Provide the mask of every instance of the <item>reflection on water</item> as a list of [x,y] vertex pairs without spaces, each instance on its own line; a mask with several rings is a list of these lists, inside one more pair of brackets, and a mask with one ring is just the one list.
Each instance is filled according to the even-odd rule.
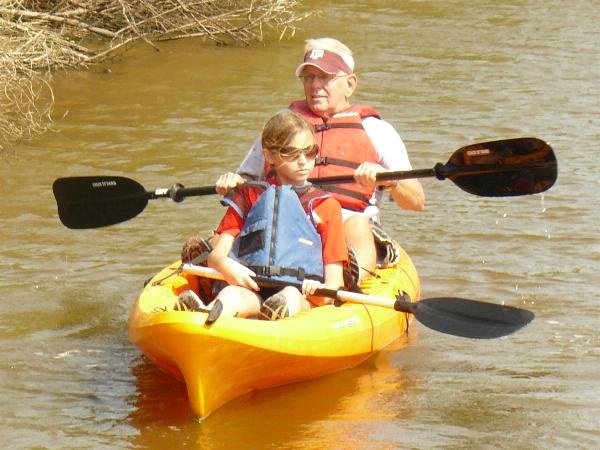
[[[189,408],[185,386],[160,371],[146,359],[141,358],[132,370],[136,380],[137,391],[132,400],[133,409],[129,416],[129,423],[140,431],[133,442],[144,447],[165,448],[169,445],[195,445],[199,448],[260,448],[268,445],[274,447],[301,448],[308,439],[314,439],[310,447],[331,448],[342,442],[359,442],[365,440],[370,432],[368,427],[355,426],[356,422],[365,422],[365,426],[396,418],[406,413],[403,404],[400,409],[393,399],[403,395],[403,386],[411,380],[404,378],[401,369],[390,365],[391,355],[406,345],[406,338],[402,338],[390,348],[358,367],[313,380],[252,393],[230,402],[201,422],[196,419]],[[365,420],[365,411],[369,411],[369,418]]]
[[[58,74],[55,79],[57,131],[23,144],[0,160],[3,191],[0,213],[0,341],[3,448],[84,448],[163,447],[234,448],[249,439],[256,449],[273,443],[289,448],[599,448],[597,420],[600,410],[597,268],[600,261],[600,225],[596,212],[599,164],[592,144],[600,140],[600,61],[597,54],[600,31],[590,2],[518,1],[477,3],[453,0],[446,2],[305,2],[328,10],[289,41],[242,48],[217,48],[189,40],[163,44],[159,53],[141,45],[110,65],[110,71]],[[523,307],[536,313],[535,321],[511,337],[492,341],[472,341],[442,335],[414,324],[407,348],[395,347],[358,368],[318,380],[259,393],[230,403],[200,424],[190,415],[183,386],[172,382],[139,356],[127,341],[127,314],[144,280],[175,259],[186,236],[210,231],[223,211],[215,196],[190,198],[179,204],[154,199],[136,219],[103,229],[72,231],[59,224],[51,186],[55,178],[80,175],[119,175],[129,177],[151,190],[178,182],[187,186],[210,185],[222,171],[235,168],[267,117],[301,94],[301,86],[292,76],[304,38],[324,31],[347,42],[355,52],[360,80],[356,99],[373,105],[398,128],[409,149],[414,169],[430,168],[467,144],[534,135],[550,143],[558,156],[558,183],[542,195],[505,198],[484,198],[466,193],[447,180],[424,179],[427,209],[419,214],[401,212],[386,204],[383,224],[408,249],[422,277],[424,298],[450,295]]]

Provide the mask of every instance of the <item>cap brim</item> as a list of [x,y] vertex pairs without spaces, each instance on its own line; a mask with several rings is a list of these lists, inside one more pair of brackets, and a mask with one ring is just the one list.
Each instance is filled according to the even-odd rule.
[[308,66],[312,66],[324,72],[329,74],[334,75],[338,73],[339,69],[326,67],[323,67],[325,66],[310,62],[304,62],[299,65],[296,69],[295,73],[296,77],[301,75],[304,68]]

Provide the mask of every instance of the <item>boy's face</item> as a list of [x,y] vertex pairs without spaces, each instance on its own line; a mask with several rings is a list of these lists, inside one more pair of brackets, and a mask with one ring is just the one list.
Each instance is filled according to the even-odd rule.
[[316,145],[314,135],[309,132],[306,131],[296,134],[289,144],[283,151],[274,153],[267,150],[264,151],[265,159],[274,167],[277,178],[281,184],[301,185],[305,183],[314,167],[318,149]]

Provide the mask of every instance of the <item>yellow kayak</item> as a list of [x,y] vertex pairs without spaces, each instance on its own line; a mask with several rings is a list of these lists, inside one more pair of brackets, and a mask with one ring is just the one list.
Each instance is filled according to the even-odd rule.
[[[332,305],[319,307],[276,322],[222,316],[210,326],[204,324],[208,314],[201,312],[178,311],[174,309],[178,294],[187,289],[197,289],[198,277],[187,273],[176,272],[181,263],[177,262],[162,270],[148,283],[135,303],[129,318],[129,340],[161,368],[186,384],[191,408],[199,417],[204,418],[227,402],[249,392],[314,378],[358,365],[406,332],[411,315],[385,307],[351,303],[345,303],[338,307]],[[377,269],[376,275],[365,278],[361,284],[362,292],[374,296],[395,299],[402,290],[414,302],[420,298],[420,283],[416,270],[408,254],[402,251],[400,262],[391,268]]]

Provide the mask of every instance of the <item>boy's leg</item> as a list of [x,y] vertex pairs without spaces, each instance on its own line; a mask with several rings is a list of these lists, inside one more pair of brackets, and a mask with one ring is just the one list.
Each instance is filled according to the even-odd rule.
[[260,296],[255,292],[246,288],[228,285],[221,290],[213,302],[208,305],[210,309],[218,299],[222,304],[222,315],[231,316],[235,316],[244,318],[253,317],[257,317],[260,310],[261,300]]

